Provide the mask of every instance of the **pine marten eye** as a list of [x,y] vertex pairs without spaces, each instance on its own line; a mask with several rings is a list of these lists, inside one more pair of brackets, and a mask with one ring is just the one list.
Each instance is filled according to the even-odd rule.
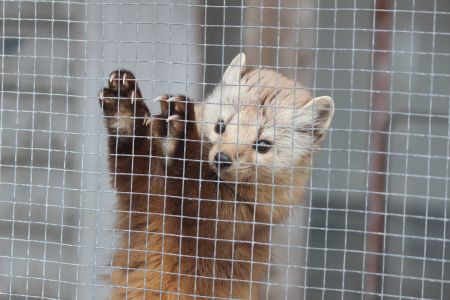
[[266,140],[258,140],[253,146],[253,148],[257,150],[259,154],[260,153],[263,154],[268,152],[272,148],[272,144],[270,141]]
[[215,127],[215,131],[217,134],[221,134],[224,133],[225,129],[226,129],[226,125],[223,119],[221,119],[216,123]]

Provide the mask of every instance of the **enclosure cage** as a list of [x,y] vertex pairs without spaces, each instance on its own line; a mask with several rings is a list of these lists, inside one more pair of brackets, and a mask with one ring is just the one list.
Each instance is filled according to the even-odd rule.
[[304,85],[314,96],[331,95],[336,106],[333,122],[314,159],[303,205],[293,206],[284,224],[273,224],[270,245],[273,251],[263,299],[447,299],[450,292],[450,253],[448,216],[450,135],[450,2],[443,0],[341,0],[208,0],[110,1],[106,0],[64,1],[1,1],[0,180],[0,299],[107,299],[111,294],[111,285],[101,277],[109,272],[118,234],[115,230],[115,192],[110,184],[107,163],[106,133],[97,97],[113,69],[124,68],[134,71],[147,101],[161,94],[184,94],[201,102],[220,79],[225,68],[237,53],[246,52],[250,65],[271,68]]

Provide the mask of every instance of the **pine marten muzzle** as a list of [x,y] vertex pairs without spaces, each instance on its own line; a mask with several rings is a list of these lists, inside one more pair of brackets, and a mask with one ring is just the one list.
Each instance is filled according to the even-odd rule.
[[113,299],[182,299],[207,298],[260,299],[260,289],[267,285],[267,274],[269,263],[269,236],[271,224],[283,222],[289,214],[289,207],[302,203],[304,188],[308,180],[312,152],[323,138],[333,116],[334,104],[330,97],[312,98],[309,93],[297,83],[271,70],[247,67],[245,55],[239,54],[225,72],[221,83],[204,102],[195,103],[186,97],[165,95],[157,98],[161,108],[160,115],[152,115],[145,103],[133,74],[125,70],[114,70],[100,96],[100,101],[108,134],[109,166],[112,182],[117,193],[117,229],[124,234],[113,257],[111,276]]

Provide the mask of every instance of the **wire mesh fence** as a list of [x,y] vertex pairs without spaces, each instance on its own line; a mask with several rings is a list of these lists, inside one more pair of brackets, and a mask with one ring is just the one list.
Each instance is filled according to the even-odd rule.
[[[113,70],[125,68],[135,74],[144,99],[149,100],[163,94],[182,94],[201,102],[216,88],[233,57],[240,52],[246,52],[248,66],[272,69],[303,85],[314,97],[329,95],[334,99],[335,109],[333,120],[309,170],[311,175],[306,186],[303,204],[289,205],[289,213],[282,223],[270,223],[270,259],[264,263],[268,271],[261,285],[260,299],[445,299],[450,292],[448,232],[449,149],[450,5],[446,0],[346,1],[311,0],[287,1],[274,0],[226,1],[101,1],[1,1],[0,180],[0,299],[103,299],[113,296],[113,285],[108,278],[114,268],[112,255],[121,248],[119,240],[131,232],[117,229],[119,210],[108,164],[108,133],[105,129],[98,96]],[[159,104],[146,101],[153,112],[159,113]],[[291,153],[299,151],[298,146],[292,146]],[[160,293],[162,300],[170,294]],[[163,219],[172,217],[162,212]],[[248,283],[261,283],[249,278]],[[290,181],[289,188],[298,188]],[[211,237],[216,243],[221,237]]]

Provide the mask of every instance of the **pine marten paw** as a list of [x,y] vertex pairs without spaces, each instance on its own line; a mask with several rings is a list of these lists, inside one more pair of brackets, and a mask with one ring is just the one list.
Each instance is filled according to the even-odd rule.
[[176,149],[179,149],[179,143],[184,141],[190,134],[195,119],[194,104],[190,99],[182,95],[173,96],[167,95],[156,97],[155,101],[159,101],[161,108],[161,114],[153,117],[146,122],[147,127],[151,124],[152,132],[152,136],[158,136],[164,138],[164,155],[168,157],[174,157],[175,155]]
[[136,127],[144,122],[150,113],[142,98],[142,96],[134,76],[131,72],[124,70],[118,70],[111,73],[107,84],[108,86],[101,91],[99,101],[105,116],[105,122],[109,130],[116,134],[127,135],[133,135]]

